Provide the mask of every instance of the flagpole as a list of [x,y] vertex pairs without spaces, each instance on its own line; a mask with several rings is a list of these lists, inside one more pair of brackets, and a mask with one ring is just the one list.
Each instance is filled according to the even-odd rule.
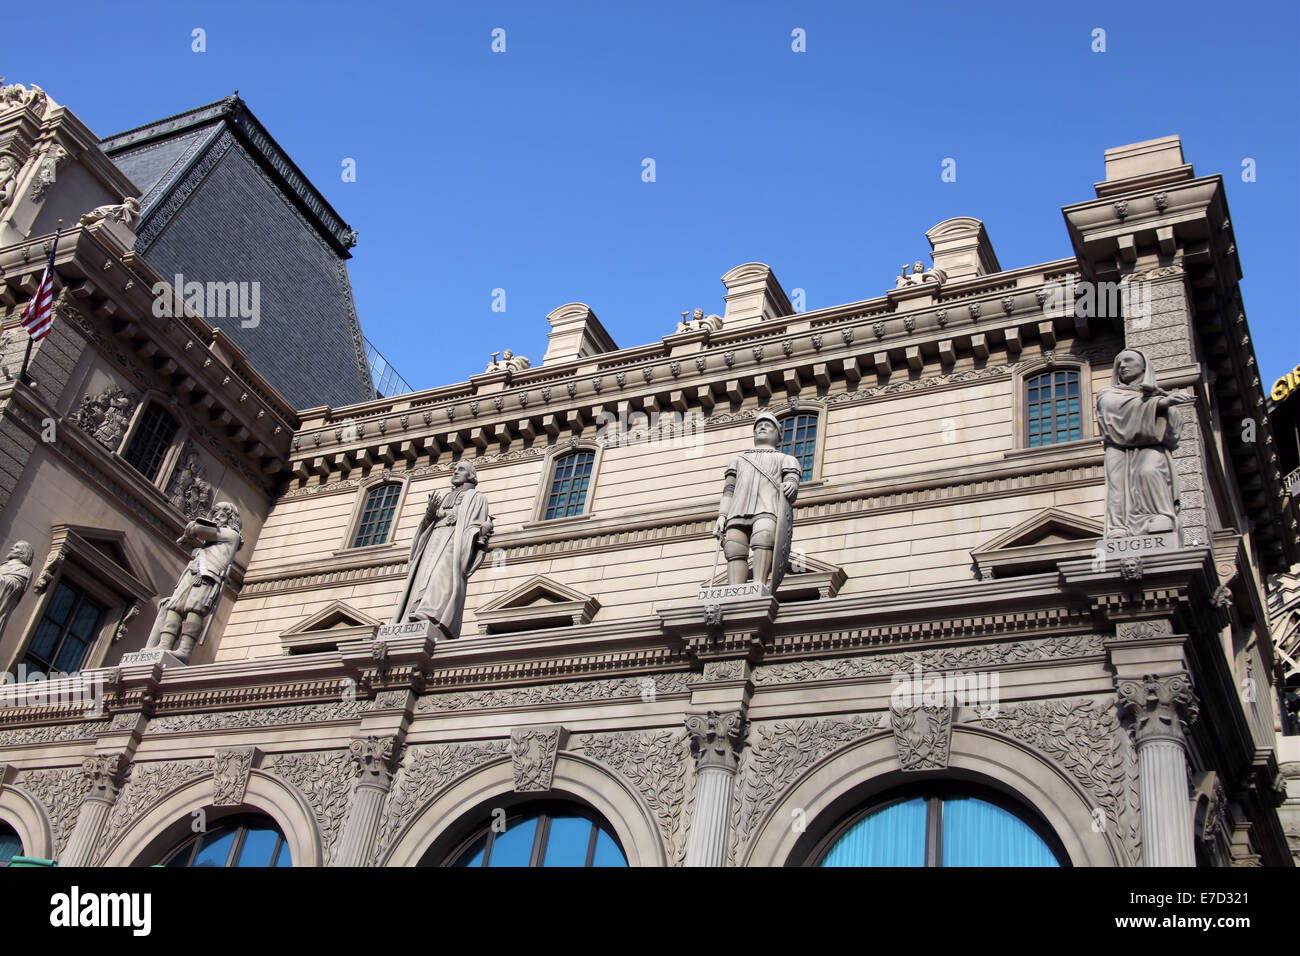
[[[25,351],[18,377],[19,383],[28,384],[27,372],[34,339],[29,334],[27,340]],[[56,232],[47,266],[51,273],[51,292],[53,280],[53,262],[62,228],[63,219],[59,218],[57,222]],[[38,286],[38,296],[40,291]]]

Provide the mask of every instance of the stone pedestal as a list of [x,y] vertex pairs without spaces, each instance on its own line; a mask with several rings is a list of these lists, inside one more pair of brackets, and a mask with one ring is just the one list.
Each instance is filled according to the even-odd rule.
[[392,623],[378,626],[374,640],[383,641],[401,638],[410,638],[417,637],[431,639],[435,641],[444,636],[443,632],[440,627],[429,621],[416,621],[404,623]]
[[122,667],[160,665],[163,669],[187,666],[171,652],[160,648],[152,648],[124,654],[118,665]]

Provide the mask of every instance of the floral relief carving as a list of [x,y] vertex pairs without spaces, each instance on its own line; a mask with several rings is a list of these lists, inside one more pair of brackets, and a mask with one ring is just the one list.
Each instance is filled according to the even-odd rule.
[[185,731],[233,729],[345,719],[357,716],[362,712],[363,702],[356,700],[345,700],[336,702],[228,711],[162,715],[152,720],[149,726],[149,732],[180,732]]
[[1118,836],[1118,842],[1128,852],[1130,864],[1140,864],[1140,823],[1135,749],[1121,725],[1114,701],[1082,699],[1039,701],[1000,705],[997,715],[978,718],[977,723],[1026,743],[1069,772],[1092,799],[1094,808],[1102,811],[1105,820],[1097,822]]
[[866,737],[879,729],[883,715],[873,713],[841,718],[804,719],[770,722],[756,722],[750,726],[749,746],[741,755],[737,795],[733,808],[729,856],[733,864],[741,859],[758,822],[802,773],[825,757],[844,746]]
[[80,766],[67,768],[26,771],[21,779],[20,785],[40,801],[50,820],[55,857],[62,852],[75,825],[82,800],[92,790],[93,780]]
[[688,737],[685,731],[653,731],[597,734],[582,738],[582,749],[584,754],[617,772],[636,788],[651,809],[673,865],[681,865],[685,859],[686,838],[694,795],[695,776]]
[[214,794],[213,804],[218,807],[239,806],[243,804],[249,776],[254,760],[256,748],[240,748],[238,749],[218,749],[215,753]]
[[669,673],[629,678],[614,678],[497,689],[493,688],[445,694],[432,694],[421,697],[416,706],[417,713],[432,713],[579,701],[634,698],[653,701],[657,696],[689,692],[687,681],[690,675],[683,673]]
[[544,792],[551,790],[557,757],[566,735],[562,727],[537,727],[512,729],[510,743],[515,792]]
[[946,769],[949,761],[953,709],[948,706],[916,706],[904,708],[890,708],[890,723],[902,769],[906,771],[940,769]]
[[350,800],[352,771],[349,754],[344,751],[283,754],[275,756],[266,768],[299,790],[307,799],[313,810],[321,836],[324,858],[327,865],[334,857]]
[[131,823],[173,791],[193,780],[213,772],[215,762],[211,759],[172,761],[132,765],[129,775],[110,814],[100,841],[101,861],[116,840]]
[[378,831],[372,859],[378,865],[400,832],[422,808],[456,780],[483,765],[508,754],[509,741],[503,739],[489,741],[409,747],[402,763],[397,770]]

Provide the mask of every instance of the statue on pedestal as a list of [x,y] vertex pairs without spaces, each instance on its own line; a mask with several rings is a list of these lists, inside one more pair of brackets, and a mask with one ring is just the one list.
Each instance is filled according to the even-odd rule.
[[1099,391],[1096,406],[1098,429],[1103,439],[1106,492],[1105,536],[1110,538],[1171,533],[1177,528],[1178,491],[1171,453],[1177,447],[1183,418],[1178,406],[1192,402],[1192,396],[1170,393],[1158,387],[1153,369],[1142,352],[1125,349],[1115,358],[1113,384]]
[[200,518],[190,521],[177,543],[183,546],[193,546],[190,562],[182,573],[172,596],[160,602],[159,613],[146,647],[170,651],[183,662],[187,663],[195,645],[210,624],[224,588],[235,554],[243,547],[242,521],[236,507],[228,502],[219,502],[213,507],[210,519]]
[[19,540],[11,548],[6,561],[0,565],[0,635],[2,635],[9,615],[25,593],[31,578],[31,568],[34,558],[34,549],[30,543]]
[[460,633],[468,580],[484,560],[493,526],[486,497],[477,490],[477,472],[471,464],[461,461],[453,468],[450,492],[430,494],[425,513],[413,539],[406,580],[395,609],[392,624],[426,621],[436,624],[447,638],[457,638]]
[[777,449],[781,430],[777,418],[769,412],[760,412],[754,419],[754,447],[735,456],[724,471],[724,486],[714,533],[721,542],[726,560],[728,585],[746,584],[749,578],[748,558],[753,554],[753,581],[766,586],[771,594],[775,594],[785,573],[791,546],[793,526],[793,503],[797,495],[803,468],[797,459]]

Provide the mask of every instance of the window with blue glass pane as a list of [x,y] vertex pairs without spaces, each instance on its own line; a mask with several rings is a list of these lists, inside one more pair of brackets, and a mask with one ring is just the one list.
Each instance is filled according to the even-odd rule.
[[371,489],[367,495],[352,547],[362,547],[387,543],[392,529],[401,487],[399,483],[390,483]]
[[794,414],[783,419],[780,447],[781,451],[794,457],[800,462],[803,470],[801,480],[806,482],[812,479],[817,433],[818,419],[815,414]]
[[1078,370],[1064,369],[1045,372],[1026,381],[1027,445],[1035,447],[1082,439],[1080,376]]
[[[627,867],[626,858],[607,824],[599,816],[584,808],[565,805],[546,805],[526,808],[507,819],[503,830],[488,823],[470,837],[462,850],[453,857],[452,867]],[[426,860],[424,865],[437,865],[437,861]]]
[[23,851],[21,840],[15,830],[7,824],[0,823],[0,866],[8,866],[13,857],[22,855]]
[[582,514],[594,464],[594,451],[577,451],[561,456],[556,460],[544,515],[544,520],[574,516]]
[[825,867],[909,866],[914,867],[1059,867],[1062,861],[1058,853],[1024,816],[997,802],[963,794],[930,794],[888,801],[852,818],[848,825],[837,830],[816,864]]
[[105,607],[91,599],[84,591],[65,580],[60,580],[48,603],[27,650],[24,660],[28,672],[51,673],[55,671],[70,673],[80,669],[90,648],[96,640],[104,619]]
[[194,867],[292,867],[292,857],[283,835],[269,818],[260,816],[248,816],[224,820],[212,829],[189,839],[171,853],[165,865],[169,867],[187,868]]

